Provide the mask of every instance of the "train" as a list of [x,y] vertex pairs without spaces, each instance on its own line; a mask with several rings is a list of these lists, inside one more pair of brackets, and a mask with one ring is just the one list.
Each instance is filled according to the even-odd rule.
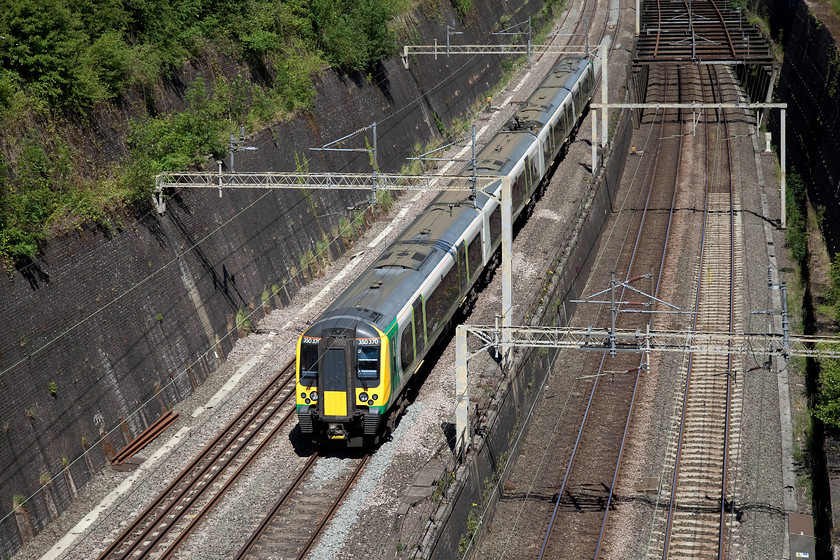
[[[297,340],[296,409],[300,431],[318,445],[336,441],[351,448],[375,444],[405,405],[404,393],[429,352],[444,331],[457,309],[463,304],[485,267],[499,250],[501,243],[501,185],[499,180],[474,195],[461,191],[442,191]],[[512,177],[512,212],[515,220],[526,205],[577,126],[593,94],[600,68],[599,61],[577,56],[560,57],[550,72],[507,124],[494,135],[475,157],[478,174]]]

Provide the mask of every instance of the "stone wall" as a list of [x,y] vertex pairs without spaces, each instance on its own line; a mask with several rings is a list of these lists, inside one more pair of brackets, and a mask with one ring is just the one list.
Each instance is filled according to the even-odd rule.
[[[268,294],[268,308],[285,303],[311,270],[297,275],[302,256],[326,236],[332,238],[341,217],[367,197],[368,192],[309,193],[287,190],[226,193],[220,199],[215,191],[184,190],[169,198],[163,217],[146,205],[125,213],[117,230],[86,229],[53,238],[35,262],[0,278],[0,310],[6,326],[0,332],[0,558],[14,553],[30,530],[36,534],[71,503],[74,491],[107,463],[106,458],[197,387],[215,370],[235,343],[237,311],[252,313],[253,324],[263,316],[263,294]],[[246,143],[259,149],[235,154],[237,171],[294,170],[295,156],[311,158],[310,170],[369,171],[368,154],[310,152],[309,147],[320,146],[378,120],[379,164],[384,171],[398,171],[415,145],[440,140],[439,123],[445,127],[467,114],[502,77],[499,57],[477,56],[411,60],[407,71],[398,57],[384,61],[372,75],[326,73],[317,84],[318,94],[310,111],[248,137]],[[505,13],[514,21],[538,14],[543,2],[536,0],[507,1],[475,0],[459,41],[466,43],[484,42]],[[445,37],[445,24],[458,20],[449,2],[422,2],[418,12],[406,18],[401,32],[422,43]],[[160,106],[177,107],[188,80],[200,75],[211,84],[213,69],[196,66],[188,68],[167,90],[172,97]],[[15,496],[30,498],[16,514],[11,512]],[[345,249],[339,240],[329,246],[335,256]],[[58,474],[48,487],[39,491],[43,482]]]

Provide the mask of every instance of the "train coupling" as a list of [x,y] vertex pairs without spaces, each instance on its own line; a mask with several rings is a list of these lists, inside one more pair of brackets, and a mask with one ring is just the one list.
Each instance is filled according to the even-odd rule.
[[327,435],[329,439],[334,440],[346,440],[349,434],[346,429],[342,424],[334,423],[330,423],[327,431]]

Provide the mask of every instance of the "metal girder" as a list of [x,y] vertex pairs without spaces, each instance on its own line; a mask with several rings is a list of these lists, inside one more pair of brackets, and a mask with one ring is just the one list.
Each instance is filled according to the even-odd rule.
[[[371,189],[373,178],[372,173],[309,173],[287,172],[236,172],[232,173],[202,172],[173,172],[157,175],[156,180],[156,189],[159,193],[163,188],[212,188],[235,189],[276,188],[339,189]],[[471,190],[473,185],[471,176],[452,175],[408,175],[377,173],[377,187],[407,191],[414,190]],[[504,178],[499,176],[479,175],[476,179],[476,187],[482,189]]]
[[660,102],[649,102],[647,103],[592,103],[591,108],[596,109],[608,108],[611,109],[694,109],[698,110],[703,109],[742,109],[746,110],[763,109],[783,109],[787,108],[787,103],[710,103],[690,102],[682,103]]
[[648,0],[641,9],[642,21],[637,23],[637,47],[635,55],[637,63],[755,64],[772,62],[773,58],[769,43],[764,39],[756,28],[747,21],[741,9],[712,1],[667,2],[663,0]]
[[463,55],[485,55],[490,54],[505,55],[563,54],[574,54],[587,55],[587,48],[583,45],[571,45],[567,46],[544,44],[537,45],[521,44],[484,44],[462,45],[441,45],[436,43],[432,45],[404,45],[402,57],[404,66],[408,69],[408,57],[419,55],[432,55],[436,58],[440,56]]
[[378,189],[409,191],[443,190],[454,191],[471,191],[482,190],[498,182],[511,182],[508,177],[489,175],[466,176],[460,175],[406,175],[382,173],[326,173],[276,172],[172,172],[157,174],[155,192],[152,198],[159,214],[163,214],[165,210],[165,202],[163,192],[164,188],[218,188],[220,197],[223,189],[276,189],[274,188],[341,190]]
[[[454,45],[448,46],[435,44],[433,45],[404,45],[403,50],[403,56],[416,55],[427,55],[442,56],[472,54],[512,54],[516,55],[529,54],[527,44],[494,45],[490,44],[480,45]],[[586,48],[582,45],[563,46],[559,45],[538,44],[540,45],[530,45],[531,54],[547,53],[552,54],[574,53],[585,54]]]
[[[670,331],[660,331],[617,329],[611,334],[609,328],[589,328],[585,329],[564,327],[542,328],[512,326],[508,327],[461,325],[457,327],[485,342],[482,348],[469,354],[469,358],[484,351],[495,344],[500,333],[509,337],[509,344],[515,348],[535,347],[540,348],[564,348],[599,351],[610,350],[611,335],[616,341],[616,350],[622,352],[662,352],[718,354],[722,355],[755,353],[780,355],[784,353],[784,338],[783,334]],[[809,336],[789,337],[790,355],[809,357],[840,358],[840,338]]]
[[[819,358],[840,358],[840,338],[809,336],[786,337],[782,334],[672,331],[662,331],[598,328],[581,329],[568,327],[485,326],[461,324],[456,327],[456,453],[466,454],[470,443],[469,424],[468,363],[471,358],[485,354],[488,349],[506,346],[514,348],[554,348],[604,352],[610,351],[640,353],[646,352],[695,353],[730,355],[759,354],[765,356],[777,355],[785,357],[796,356]],[[470,333],[483,342],[475,351],[470,351],[467,337]]]

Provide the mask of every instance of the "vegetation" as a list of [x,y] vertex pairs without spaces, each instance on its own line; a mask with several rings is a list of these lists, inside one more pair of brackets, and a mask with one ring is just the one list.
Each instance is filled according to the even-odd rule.
[[10,0],[0,16],[0,106],[9,107],[19,90],[52,106],[86,110],[101,100],[114,98],[131,86],[148,86],[177,68],[186,60],[200,56],[210,44],[256,67],[267,61],[280,72],[283,61],[292,66],[308,53],[321,56],[334,66],[350,70],[363,70],[396,49],[394,33],[386,26],[396,13],[395,3],[387,0],[286,0],[279,2],[264,0],[146,0],[142,2],[43,0]]
[[827,426],[835,430],[840,430],[840,360],[834,359],[820,359],[819,389],[816,403],[813,409],[813,414]]
[[797,264],[800,271],[806,270],[808,254],[808,237],[806,203],[806,190],[804,180],[793,170],[787,175],[786,194],[786,214],[787,222],[786,239],[791,252],[791,257]]
[[[134,2],[78,0],[9,0],[0,13],[0,260],[8,271],[31,260],[51,233],[95,223],[106,231],[121,228],[120,211],[140,201],[148,201],[155,173],[192,168],[224,154],[227,134],[243,123],[250,131],[262,124],[280,120],[312,103],[314,77],[326,67],[374,74],[380,58],[396,52],[395,15],[412,4],[406,0],[150,0]],[[92,160],[65,132],[89,126],[95,110],[108,103],[131,108],[137,116],[125,128],[124,153],[117,154],[119,163]],[[197,79],[187,87],[184,111],[164,115],[156,105],[155,87],[190,60],[200,59],[212,66],[221,55],[238,61],[244,70],[234,78],[215,71],[212,83]],[[462,19],[475,9],[473,0],[449,0]],[[566,0],[546,0],[541,11],[546,21]],[[435,114],[435,124],[443,135],[446,127]],[[352,220],[357,227],[365,218],[359,213]]]
[[247,334],[251,332],[252,330],[251,314],[244,309],[240,308],[237,312],[235,317],[236,325],[237,330],[240,338],[244,338]]
[[833,319],[836,323],[840,324],[840,254],[836,254],[829,268],[829,286],[826,295],[827,302],[830,307],[829,311]]
[[[819,387],[816,403],[813,410],[814,415],[827,426],[835,430],[840,430],[840,360],[834,359],[820,359],[820,365]],[[826,290],[826,305],[824,310],[836,323],[840,324],[840,253],[831,262],[829,270],[829,284]],[[834,346],[833,350],[838,350]]]
[[[344,71],[371,71],[379,59],[396,51],[396,35],[389,25],[404,0],[155,0],[128,3],[116,1],[10,0],[0,12],[0,122],[5,129],[0,160],[0,257],[8,269],[34,257],[51,228],[59,230],[92,221],[109,229],[120,225],[110,222],[111,210],[148,197],[155,173],[186,168],[224,154],[226,134],[243,123],[250,127],[280,119],[312,102],[312,78],[328,65]],[[129,94],[145,100],[148,115],[131,122],[127,140],[129,154],[120,165],[99,170],[61,136],[68,122],[86,124],[94,107]],[[212,85],[196,79],[187,90],[185,111],[169,115],[157,113],[152,87],[191,60],[218,53],[233,57],[250,70],[232,80],[221,77]]]
[[459,17],[463,18],[471,11],[473,7],[472,0],[451,0],[452,5]]

